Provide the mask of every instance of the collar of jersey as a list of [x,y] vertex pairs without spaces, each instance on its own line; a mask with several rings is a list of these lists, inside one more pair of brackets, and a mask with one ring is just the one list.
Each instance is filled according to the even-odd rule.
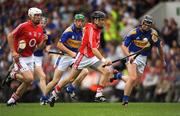
[[[73,31],[74,32],[78,32],[76,27],[74,23],[71,25],[72,32]],[[83,30],[81,29],[79,32],[81,32]]]
[[98,30],[96,31],[101,31],[101,29],[100,29],[94,24],[93,23],[89,23],[89,25],[92,25],[93,29]]
[[35,28],[39,26],[37,25],[38,26],[34,26],[31,20],[28,20],[28,22],[31,26]]
[[151,30],[146,31],[142,31],[139,26],[137,29],[137,31],[139,31],[141,33],[145,34],[151,32]]

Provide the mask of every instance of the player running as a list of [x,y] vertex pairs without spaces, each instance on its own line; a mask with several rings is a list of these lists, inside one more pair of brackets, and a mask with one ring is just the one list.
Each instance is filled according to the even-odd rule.
[[7,106],[15,105],[17,100],[20,98],[34,79],[33,73],[34,69],[34,65],[33,58],[32,54],[33,54],[35,48],[37,47],[41,49],[45,46],[47,40],[47,36],[43,34],[43,29],[41,25],[39,25],[41,18],[42,12],[40,9],[33,7],[28,10],[28,15],[30,19],[30,20],[21,24],[9,34],[8,35],[8,42],[15,64],[14,63],[14,68],[11,72],[9,77],[5,79],[7,80],[6,82],[8,83],[9,78],[13,79],[17,79],[21,81],[22,82],[20,86],[17,88],[16,92],[13,93],[11,97],[7,102]]
[[[48,97],[45,95],[46,87],[46,76],[43,70],[42,64],[43,60],[44,53],[42,52],[45,50],[41,49],[39,49],[35,51],[34,54],[33,59],[34,57],[34,66],[35,64],[34,72],[35,76],[37,76],[38,77],[40,81],[39,85],[43,95],[42,96],[40,99],[40,104],[42,105],[46,105],[48,101]],[[47,19],[46,17],[42,17],[42,19],[40,23],[42,25],[44,34],[46,34],[46,32],[45,28],[47,23]],[[51,47],[51,40],[49,36],[48,35],[48,39],[46,43],[45,51],[49,51]]]
[[[58,41],[57,48],[65,53],[64,54],[64,55],[58,57],[55,64],[55,70],[53,80],[49,83],[48,84],[46,88],[46,92],[45,94],[47,97],[47,95],[51,90],[59,81],[64,72],[67,71],[68,67],[70,67],[73,63],[77,54],[79,47],[81,43],[82,37],[82,28],[84,24],[85,19],[84,15],[80,14],[76,14],[74,17],[74,23],[65,30],[62,35],[59,42]],[[87,69],[83,69],[79,76],[76,78],[81,81],[88,73],[88,71]],[[75,94],[67,89],[67,91],[71,96],[73,98]],[[73,85],[70,85],[71,88],[77,84],[78,84],[79,81],[76,82],[78,83],[73,83]]]
[[106,82],[107,82],[108,77],[110,76],[110,72],[106,67],[102,67],[103,64],[110,65],[112,64],[110,60],[104,58],[98,49],[100,44],[100,37],[101,31],[104,25],[106,15],[102,12],[100,11],[96,11],[92,13],[92,23],[87,23],[85,26],[84,33],[78,55],[77,54],[76,60],[70,73],[69,77],[65,79],[58,84],[53,91],[49,101],[50,102],[50,106],[53,107],[56,99],[58,98],[58,95],[56,94],[60,93],[61,89],[68,83],[80,74],[81,70],[83,70],[83,68],[89,67],[94,69],[100,72],[103,76],[102,76],[100,81],[99,86],[97,89],[97,92],[95,98],[96,101],[104,101],[106,100],[103,95],[102,92]]
[[[128,103],[128,99],[130,95],[132,90],[138,83],[138,79],[141,79],[138,77],[141,77],[145,68],[147,60],[147,57],[150,55],[152,46],[156,46],[158,48],[161,62],[162,62],[162,65],[166,65],[163,52],[162,47],[160,44],[160,40],[158,36],[158,34],[156,30],[152,28],[153,20],[153,19],[151,16],[147,15],[143,17],[143,18],[140,26],[136,28],[129,32],[130,33],[126,36],[122,46],[122,48],[124,52],[127,56],[140,50],[147,46],[149,43],[150,45],[150,47],[144,51],[142,51],[140,55],[135,58],[134,57],[134,56],[129,57],[129,58],[126,64],[128,72],[128,76],[129,78],[126,83],[124,91],[123,101],[122,105],[127,105]],[[115,79],[120,79],[121,77],[120,75],[119,77]]]

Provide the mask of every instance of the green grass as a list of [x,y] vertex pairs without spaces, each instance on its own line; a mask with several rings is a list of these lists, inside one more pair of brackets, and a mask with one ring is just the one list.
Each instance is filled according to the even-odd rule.
[[124,107],[119,103],[56,103],[54,108],[49,107],[49,105],[45,106],[41,106],[37,103],[19,103],[17,106],[13,107],[8,107],[7,108],[5,104],[0,104],[0,116],[180,116],[180,103],[130,103],[128,107]]

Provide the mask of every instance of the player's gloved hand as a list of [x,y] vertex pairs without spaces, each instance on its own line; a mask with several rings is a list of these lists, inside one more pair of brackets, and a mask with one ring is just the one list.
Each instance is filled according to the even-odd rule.
[[108,66],[112,64],[112,61],[109,59],[102,58],[101,61],[105,64],[103,65]]

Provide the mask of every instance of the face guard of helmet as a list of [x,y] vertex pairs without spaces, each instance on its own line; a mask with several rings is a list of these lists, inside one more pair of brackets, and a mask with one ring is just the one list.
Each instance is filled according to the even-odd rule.
[[76,14],[74,17],[74,23],[77,29],[81,29],[83,27],[85,20],[85,16],[81,14]]
[[47,24],[47,18],[46,17],[42,17],[42,20],[41,18],[40,24],[41,24],[43,28],[45,28]]
[[28,10],[28,15],[33,23],[36,25],[38,25],[40,23],[42,16],[42,10],[35,7],[33,7]]
[[141,27],[143,31],[147,31],[151,28],[153,23],[153,19],[152,16],[148,15],[145,15],[142,20],[142,22]]
[[102,29],[104,26],[106,15],[106,14],[100,11],[94,11],[91,16],[91,18],[93,22],[98,28]]

